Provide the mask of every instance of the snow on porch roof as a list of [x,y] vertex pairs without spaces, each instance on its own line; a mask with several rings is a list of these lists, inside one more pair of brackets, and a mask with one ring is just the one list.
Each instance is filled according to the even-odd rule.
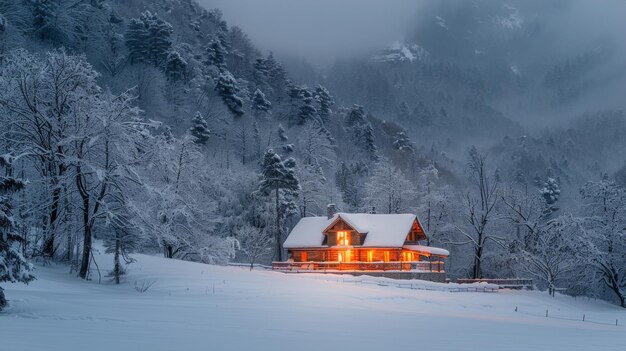
[[339,218],[340,218],[357,231],[367,235],[362,247],[402,247],[414,221],[416,220],[416,216],[412,214],[360,214],[338,213],[330,220],[325,217],[306,217],[301,219],[291,232],[284,244],[284,248],[305,248],[322,247],[324,236],[323,232]]

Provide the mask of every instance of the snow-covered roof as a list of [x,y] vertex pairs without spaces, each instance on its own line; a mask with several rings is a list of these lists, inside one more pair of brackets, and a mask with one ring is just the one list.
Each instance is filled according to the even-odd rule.
[[410,231],[413,224],[417,217],[412,214],[368,214],[360,213],[356,214],[348,213],[339,213],[329,220],[325,217],[306,217],[301,219],[291,232],[284,244],[284,248],[304,248],[321,247],[324,239],[324,232],[334,225],[335,222],[340,219],[344,221],[355,230],[363,234],[367,234],[362,247],[402,247]]
[[428,246],[416,245],[404,245],[403,248],[407,250],[416,251],[422,253],[424,253],[430,255],[448,256],[450,255],[449,251],[441,248],[432,247]]
[[339,213],[333,218],[333,222],[339,218],[343,219],[350,226],[360,233],[367,234],[362,247],[401,247],[404,243],[409,232],[414,222],[417,218],[412,214],[363,214]]
[[284,248],[309,248],[322,246],[324,238],[323,231],[329,223],[328,217],[303,217],[293,229],[286,240],[283,245]]

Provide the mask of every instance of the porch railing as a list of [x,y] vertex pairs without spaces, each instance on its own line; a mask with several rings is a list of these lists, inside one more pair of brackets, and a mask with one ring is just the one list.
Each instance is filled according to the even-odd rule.
[[272,270],[293,272],[330,271],[407,271],[430,272],[444,272],[444,262],[440,261],[391,262],[288,262],[272,262]]

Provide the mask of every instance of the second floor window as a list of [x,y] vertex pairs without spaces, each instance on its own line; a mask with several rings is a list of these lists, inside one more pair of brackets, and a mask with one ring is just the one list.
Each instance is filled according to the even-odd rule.
[[350,236],[348,231],[338,231],[337,234],[337,245],[340,246],[347,246],[351,245],[350,240]]

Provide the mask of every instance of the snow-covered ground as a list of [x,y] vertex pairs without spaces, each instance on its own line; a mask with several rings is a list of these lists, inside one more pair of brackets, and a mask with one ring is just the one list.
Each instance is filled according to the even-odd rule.
[[[136,254],[138,262],[131,265],[125,283],[118,287],[107,281],[82,281],[69,274],[66,266],[37,266],[37,280],[29,285],[4,285],[12,306],[0,317],[0,351],[43,350],[295,350],[482,350],[626,350],[626,311],[605,302],[559,296],[552,298],[541,292],[502,291],[495,293],[455,293],[444,291],[413,290],[381,285],[344,282],[344,276],[288,274],[260,270],[250,271],[242,267],[221,267],[178,261]],[[154,285],[145,293],[136,292],[134,284],[155,281]],[[110,267],[110,256],[96,255],[101,269]],[[414,286],[439,289],[437,285],[414,282]],[[587,321],[565,319],[581,319],[584,313]],[[620,320],[620,326],[614,326],[616,318]],[[544,317],[547,308],[551,318]]]

